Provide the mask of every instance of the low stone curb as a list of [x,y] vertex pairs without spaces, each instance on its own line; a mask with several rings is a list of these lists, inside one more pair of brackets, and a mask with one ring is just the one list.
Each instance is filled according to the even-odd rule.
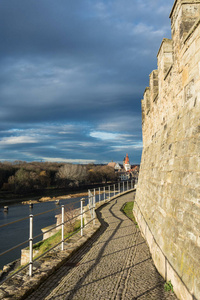
[[[58,248],[62,247],[60,245],[33,263],[33,275],[31,278],[28,274],[28,267],[12,277],[3,283],[0,287],[0,299],[14,299],[23,300],[28,296],[35,290],[53,273],[59,268],[79,249],[100,229],[101,225],[100,221],[95,217],[95,226],[91,221],[84,229],[84,234],[81,238],[80,232],[77,233],[64,243],[66,249],[62,251]],[[110,201],[130,192],[134,191],[136,189],[132,189],[112,197],[104,202],[105,201],[97,202],[96,205],[96,209],[100,208]],[[88,210],[87,214],[87,218],[90,219],[90,213]]]

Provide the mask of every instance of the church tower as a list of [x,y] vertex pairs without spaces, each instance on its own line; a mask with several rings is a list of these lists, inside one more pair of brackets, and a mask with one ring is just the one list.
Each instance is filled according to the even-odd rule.
[[123,165],[125,170],[128,171],[132,168],[131,167],[129,160],[128,154],[126,154],[126,156],[124,160]]

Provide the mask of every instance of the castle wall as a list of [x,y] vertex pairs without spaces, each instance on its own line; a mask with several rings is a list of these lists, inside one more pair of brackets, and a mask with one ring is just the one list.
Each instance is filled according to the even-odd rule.
[[149,87],[145,89],[142,106],[143,152],[134,208],[134,213],[140,227],[148,243],[156,266],[166,281],[170,280],[179,299],[187,300],[200,299],[200,1],[194,0],[176,0],[171,13],[172,40],[164,39],[157,54],[158,70],[153,71],[150,75]]

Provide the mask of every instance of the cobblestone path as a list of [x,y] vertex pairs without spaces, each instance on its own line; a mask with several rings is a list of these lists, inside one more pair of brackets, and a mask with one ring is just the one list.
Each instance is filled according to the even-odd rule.
[[32,294],[26,299],[31,300],[48,299],[61,300],[77,299],[81,300],[85,299],[88,300],[99,299],[106,300],[110,299],[167,300],[177,299],[173,293],[164,291],[164,281],[154,267],[148,248],[137,227],[120,210],[123,204],[129,201],[133,201],[134,193],[130,193],[114,200],[107,204],[98,211],[98,216],[102,224],[100,231],[90,240],[64,265],[50,277]]

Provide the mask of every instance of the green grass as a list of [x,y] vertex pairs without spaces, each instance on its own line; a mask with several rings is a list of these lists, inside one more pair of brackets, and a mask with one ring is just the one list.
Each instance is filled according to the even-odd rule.
[[167,282],[166,282],[164,286],[165,291],[169,291],[173,292],[173,286],[171,282],[171,280]]
[[[35,250],[39,250],[39,253],[36,255],[38,256],[42,254],[46,251],[47,251],[55,245],[61,242],[61,231],[60,229],[57,233],[47,239],[44,240],[37,243],[33,245],[33,249]],[[81,227],[81,222],[80,220],[76,220],[73,230],[73,231],[70,232],[64,235],[64,238],[67,238],[69,236]]]
[[133,210],[134,202],[132,201],[130,202],[125,203],[125,204],[122,209],[122,210],[126,216],[132,220],[137,227],[138,227],[138,225],[133,214]]

